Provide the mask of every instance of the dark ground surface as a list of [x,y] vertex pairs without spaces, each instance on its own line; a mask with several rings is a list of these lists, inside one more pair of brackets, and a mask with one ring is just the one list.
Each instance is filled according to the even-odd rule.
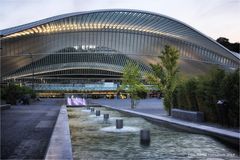
[[59,112],[61,104],[64,103],[62,99],[54,99],[48,100],[49,99],[44,99],[39,102],[36,102],[30,105],[20,105],[12,106],[11,109],[1,111],[1,159],[43,159],[47,150],[51,135]]

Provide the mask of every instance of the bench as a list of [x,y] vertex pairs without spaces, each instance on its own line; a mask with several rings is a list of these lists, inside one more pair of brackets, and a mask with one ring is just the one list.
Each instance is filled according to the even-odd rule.
[[0,107],[1,110],[6,110],[11,108],[11,105],[9,104],[1,104]]
[[173,118],[175,118],[188,121],[195,122],[203,122],[204,120],[204,114],[203,112],[191,111],[184,110],[178,109],[172,109],[171,114]]

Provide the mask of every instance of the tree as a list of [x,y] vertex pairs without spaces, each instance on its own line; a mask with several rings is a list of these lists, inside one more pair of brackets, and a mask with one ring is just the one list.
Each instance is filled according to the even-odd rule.
[[228,41],[230,40],[224,37],[219,37],[216,41],[225,47],[234,52],[239,53],[240,53],[240,43],[239,42],[231,43]]
[[126,92],[130,95],[131,101],[131,107],[133,110],[136,106],[136,100],[140,99],[139,94],[137,93],[141,92],[145,92],[146,90],[146,89],[143,83],[141,82],[142,76],[138,65],[131,62],[128,62],[125,66],[123,72],[123,78],[121,87],[117,90],[126,90]]
[[167,110],[169,115],[171,115],[172,102],[173,92],[176,86],[177,82],[177,77],[178,67],[177,62],[179,58],[179,51],[174,48],[168,45],[166,45],[161,53],[162,53],[158,58],[160,59],[160,63],[154,64],[150,64],[152,68],[153,72],[152,74],[147,74],[147,80],[152,84],[156,85],[160,91],[162,91],[164,95],[164,104],[165,110]]

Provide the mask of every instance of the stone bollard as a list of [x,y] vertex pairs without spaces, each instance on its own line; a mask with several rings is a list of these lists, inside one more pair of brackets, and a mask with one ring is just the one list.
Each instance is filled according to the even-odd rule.
[[123,128],[123,119],[116,119],[116,129],[119,129]]
[[96,116],[100,116],[100,110],[96,110]]
[[109,114],[104,114],[104,121],[107,121],[109,118]]
[[149,145],[151,140],[150,137],[150,130],[144,129],[140,131],[140,143],[143,145]]
[[93,108],[91,108],[91,112],[94,112],[95,109]]

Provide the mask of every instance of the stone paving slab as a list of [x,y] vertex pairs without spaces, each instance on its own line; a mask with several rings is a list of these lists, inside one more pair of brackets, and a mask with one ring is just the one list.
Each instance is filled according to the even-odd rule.
[[49,121],[44,120],[42,121],[41,121],[37,124],[35,128],[50,128],[54,127],[54,121],[51,121],[47,120]]
[[[0,159],[43,159],[45,155],[52,133],[54,124],[55,124],[60,108],[59,103],[63,103],[63,101],[58,99],[43,99],[42,101],[29,105],[20,105],[12,106],[11,110],[6,110],[3,112],[1,112],[1,155]],[[50,112],[56,112],[51,116],[45,116]]]
[[[41,145],[41,141],[39,140],[33,140],[29,139],[31,140],[23,140],[17,147],[14,151],[14,153],[8,158],[11,159],[25,159],[30,155],[31,155],[33,151],[32,148],[34,148],[34,146],[38,146]],[[36,152],[36,147],[35,150],[34,152]]]
[[52,111],[51,111],[47,113],[46,116],[50,116],[49,117],[57,115],[56,114],[56,112]]

